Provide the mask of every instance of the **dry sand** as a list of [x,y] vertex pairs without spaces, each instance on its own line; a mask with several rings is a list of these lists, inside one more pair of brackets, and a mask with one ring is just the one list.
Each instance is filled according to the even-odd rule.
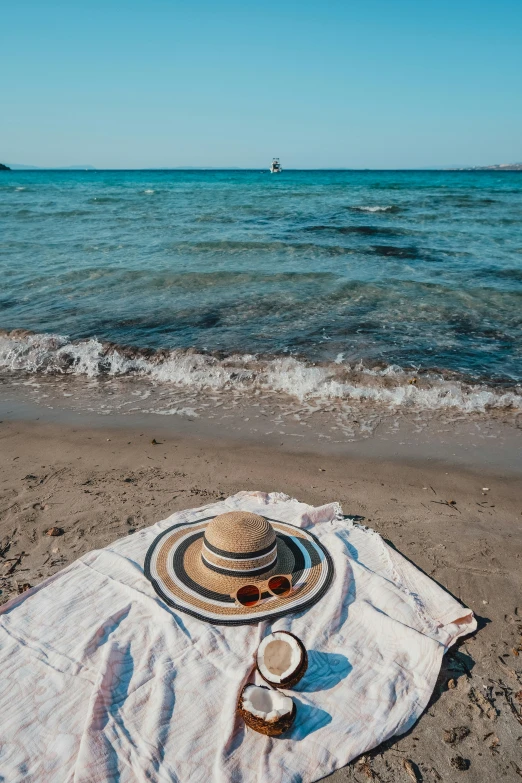
[[[431,704],[410,734],[380,747],[331,776],[330,781],[468,781],[488,783],[522,780],[522,497],[520,479],[482,471],[475,473],[449,465],[358,460],[350,457],[290,453],[268,447],[176,435],[161,436],[160,424],[153,429],[114,429],[9,421],[0,424],[0,603],[28,585],[34,585],[91,549],[98,548],[184,508],[201,505],[245,489],[278,490],[315,505],[339,499],[345,512],[375,529],[393,545],[477,613],[480,630],[448,653]],[[64,533],[53,537],[45,533],[54,526]]]

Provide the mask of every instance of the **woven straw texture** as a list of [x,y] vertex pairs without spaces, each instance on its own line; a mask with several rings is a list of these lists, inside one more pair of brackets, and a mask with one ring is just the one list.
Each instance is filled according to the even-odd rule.
[[212,520],[206,528],[205,539],[213,546],[224,551],[244,554],[251,553],[253,557],[260,551],[275,543],[275,535],[272,527],[268,521],[260,515],[245,511],[235,511],[219,515]]
[[[204,541],[202,549],[202,556],[207,567],[213,565],[217,569],[231,571],[235,571],[239,574],[245,574],[249,578],[250,571],[265,569],[269,570],[277,555],[275,534],[274,539],[270,552],[264,555],[249,559],[241,559],[225,558],[209,550]],[[259,577],[254,576],[255,579]]]
[[[176,525],[159,535],[150,547],[145,562],[145,572],[162,599],[171,606],[206,621],[218,624],[237,624],[254,623],[267,618],[273,618],[309,607],[325,594],[333,577],[333,566],[329,553],[310,532],[289,524],[242,512],[235,512],[193,523]],[[261,573],[243,571],[236,576],[233,563],[241,562],[244,570],[245,561],[230,560],[231,567],[225,572],[211,568],[218,558],[212,559],[204,544],[207,539],[211,545],[232,555],[262,551],[275,544],[274,554],[267,555],[274,564],[270,567],[261,567]],[[240,586],[251,583],[262,582],[277,574],[288,574],[292,576],[292,590],[288,596],[276,597],[265,591],[258,606],[242,607],[232,597]],[[249,566],[266,560],[264,554],[259,561],[251,559],[246,562]]]

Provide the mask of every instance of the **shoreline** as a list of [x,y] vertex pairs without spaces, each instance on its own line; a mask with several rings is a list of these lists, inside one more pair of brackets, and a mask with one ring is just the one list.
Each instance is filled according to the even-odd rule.
[[[3,418],[0,428],[0,464],[2,468],[0,527],[1,603],[29,584],[33,587],[85,553],[152,524],[178,510],[200,506],[243,490],[280,491],[314,505],[339,500],[345,514],[372,528],[478,615],[479,631],[448,652],[429,708],[410,732],[365,755],[362,760],[331,776],[333,782],[366,780],[368,768],[383,781],[404,779],[403,759],[411,759],[427,781],[454,780],[453,757],[468,758],[475,783],[519,779],[515,768],[520,744],[520,723],[513,712],[520,709],[515,697],[522,687],[522,609],[516,598],[522,594],[522,503],[519,478],[497,471],[471,470],[455,465],[324,453],[194,434],[186,421],[187,433],[168,431],[155,416],[155,426],[123,426],[110,426],[110,417],[98,418],[98,425]],[[451,739],[454,727],[466,728],[463,739]],[[64,531],[62,536],[45,535],[52,526]]]
[[370,461],[376,463],[395,462],[399,464],[465,470],[485,475],[518,476],[522,475],[522,428],[512,421],[501,418],[483,419],[463,416],[448,420],[434,415],[423,422],[391,411],[373,420],[371,432],[352,437],[333,425],[331,409],[318,410],[306,418],[301,415],[299,403],[287,410],[276,401],[268,402],[265,410],[249,401],[232,400],[228,406],[212,408],[212,398],[204,402],[198,415],[189,407],[169,416],[147,411],[125,413],[63,407],[63,400],[57,397],[46,404],[28,399],[14,399],[0,396],[0,422],[37,422],[74,428],[110,429],[134,432],[138,430],[154,433],[153,437],[176,437],[228,442],[245,446],[259,446],[285,452]]

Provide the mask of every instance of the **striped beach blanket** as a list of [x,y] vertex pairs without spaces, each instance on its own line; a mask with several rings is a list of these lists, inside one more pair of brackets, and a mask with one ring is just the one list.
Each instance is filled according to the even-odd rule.
[[[129,783],[178,781],[182,783],[315,781],[392,736],[407,731],[417,720],[429,702],[446,649],[459,637],[476,629],[473,614],[383,541],[377,533],[344,517],[338,503],[313,508],[279,493],[243,492],[218,503],[177,513],[155,525],[88,554],[39,585],[0,608],[0,779],[12,783]],[[335,569],[334,581],[325,596],[309,610],[272,621],[236,627],[210,625],[167,606],[154,591],[143,570],[146,552],[153,539],[168,526],[237,509],[247,510],[310,529],[331,554]],[[308,649],[309,669],[291,693],[298,709],[293,728],[279,739],[253,733],[235,714],[238,695],[245,682],[256,681],[252,666],[260,639],[273,630],[289,630],[300,638]]]

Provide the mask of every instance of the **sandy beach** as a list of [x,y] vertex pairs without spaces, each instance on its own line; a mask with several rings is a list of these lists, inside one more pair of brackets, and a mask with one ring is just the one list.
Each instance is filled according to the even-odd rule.
[[372,528],[475,612],[480,623],[476,635],[463,641],[446,656],[432,702],[412,732],[377,749],[332,776],[330,780],[427,781],[457,781],[463,777],[473,781],[518,780],[522,777],[522,567],[522,502],[519,476],[481,469],[477,472],[447,463],[408,462],[290,451],[272,446],[168,432],[157,421],[142,427],[85,426],[5,419],[0,425],[2,480],[0,492],[0,599],[2,603],[29,585],[34,586],[91,549],[98,548],[149,525],[179,509],[199,506],[242,490],[281,491],[313,505],[339,500],[345,514]]
[[353,783],[522,783],[522,108],[512,97],[519,93],[521,3],[291,3],[31,3],[22,1],[3,8],[4,112],[0,162],[0,783]]

